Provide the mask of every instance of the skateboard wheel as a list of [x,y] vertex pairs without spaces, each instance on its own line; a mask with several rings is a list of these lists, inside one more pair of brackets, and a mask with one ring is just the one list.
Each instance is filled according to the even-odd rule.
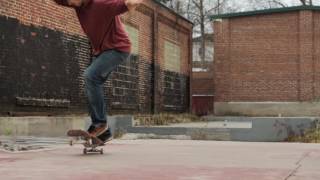
[[87,154],[87,149],[85,147],[83,150],[83,154]]
[[101,148],[100,153],[101,154],[105,153],[103,152],[103,148]]

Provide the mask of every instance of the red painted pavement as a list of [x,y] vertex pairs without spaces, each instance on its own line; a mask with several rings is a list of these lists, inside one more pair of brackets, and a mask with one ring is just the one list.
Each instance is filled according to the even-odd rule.
[[37,152],[14,153],[0,152],[0,179],[23,179],[48,180],[52,179],[65,180],[109,179],[114,180],[186,180],[288,180],[320,180],[320,144],[258,143],[224,142],[206,141],[187,141],[165,140],[142,140],[126,141],[116,140],[104,147],[105,155],[96,154],[82,155],[82,146],[78,145],[74,147],[70,147],[66,145],[56,147],[56,149]]

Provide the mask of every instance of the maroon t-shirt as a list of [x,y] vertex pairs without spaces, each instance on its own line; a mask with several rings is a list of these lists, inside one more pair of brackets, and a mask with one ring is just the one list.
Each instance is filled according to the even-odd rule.
[[131,44],[128,35],[124,29],[124,25],[122,23],[119,15],[129,10],[128,9],[123,0],[93,0],[86,6],[81,8],[77,8],[76,11],[81,25],[85,33],[88,37],[90,41],[93,50],[93,54],[97,55],[101,53],[106,50],[115,49],[124,52],[130,53],[131,49]]

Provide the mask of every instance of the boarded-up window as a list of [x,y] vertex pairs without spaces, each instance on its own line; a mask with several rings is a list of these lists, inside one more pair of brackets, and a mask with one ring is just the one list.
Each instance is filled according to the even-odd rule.
[[132,44],[132,53],[134,54],[138,54],[139,52],[139,31],[138,29],[134,27],[129,25],[125,25],[125,28],[129,35],[130,40]]
[[164,55],[165,63],[165,69],[170,70],[168,71],[180,72],[180,47],[177,45],[168,41],[165,41]]

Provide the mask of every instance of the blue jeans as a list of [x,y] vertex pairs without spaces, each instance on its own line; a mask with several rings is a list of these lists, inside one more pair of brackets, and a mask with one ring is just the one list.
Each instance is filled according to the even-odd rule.
[[103,85],[106,80],[113,70],[120,64],[128,58],[130,54],[125,52],[121,52],[116,50],[107,50],[98,56],[93,58],[91,63],[89,67],[85,70],[84,74],[85,84],[85,91],[88,98],[88,107],[92,122],[92,125],[96,126],[102,124],[107,124],[106,111],[106,103],[104,97],[103,89]]

